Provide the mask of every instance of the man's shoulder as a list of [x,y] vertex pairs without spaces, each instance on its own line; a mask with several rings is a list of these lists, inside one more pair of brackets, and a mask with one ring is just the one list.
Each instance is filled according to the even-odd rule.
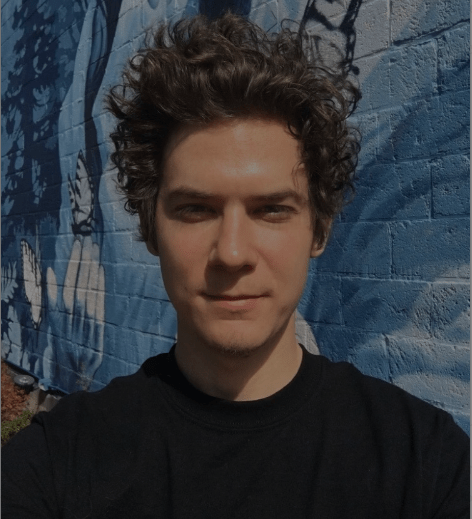
[[159,393],[157,372],[163,370],[157,367],[164,365],[166,354],[161,354],[146,360],[142,366],[134,373],[114,378],[102,389],[93,392],[79,391],[63,397],[49,413],[39,413],[34,420],[42,425],[65,423],[69,430],[74,428],[87,427],[87,423],[95,423],[103,421],[120,420],[122,416],[138,420],[148,407],[156,405]]
[[334,361],[322,355],[316,355],[307,353],[313,366],[318,362],[321,366],[321,372],[323,391],[332,393],[336,393],[340,396],[346,396],[348,401],[353,398],[384,399],[404,400],[412,405],[425,405],[430,408],[436,408],[391,382],[386,380],[363,373],[360,369],[351,363],[346,361]]
[[370,421],[373,427],[383,424],[385,430],[396,431],[400,434],[404,433],[406,429],[427,434],[426,432],[451,427],[459,429],[455,424],[450,414],[429,402],[425,401],[390,382],[362,373],[357,367],[345,361],[339,362],[332,361],[322,355],[316,356],[309,354],[312,365],[321,364],[321,383],[319,393],[326,411],[346,417],[346,419]]

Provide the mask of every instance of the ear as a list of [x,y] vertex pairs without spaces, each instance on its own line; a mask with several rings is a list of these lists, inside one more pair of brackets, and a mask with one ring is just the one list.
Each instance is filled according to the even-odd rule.
[[320,243],[316,240],[313,240],[312,247],[310,255],[311,258],[316,258],[320,256],[324,251],[326,247],[331,230],[332,220],[325,221],[321,221],[317,224],[324,226],[324,234],[322,243]]
[[146,244],[147,249],[151,254],[155,256],[159,256],[159,253],[157,247],[155,247],[152,243],[148,241],[149,242],[145,242]]
[[324,244],[320,245],[316,242],[314,240],[312,247],[310,255],[311,258],[316,258],[320,256],[324,251],[326,242]]
[[[157,244],[157,240],[154,240],[155,243],[151,243],[153,242],[149,240],[145,242],[148,251],[153,255],[155,256],[159,256]],[[140,212],[139,214],[140,226],[140,235],[142,236],[146,236],[142,229],[146,229],[147,227],[144,223],[143,217],[142,216]]]

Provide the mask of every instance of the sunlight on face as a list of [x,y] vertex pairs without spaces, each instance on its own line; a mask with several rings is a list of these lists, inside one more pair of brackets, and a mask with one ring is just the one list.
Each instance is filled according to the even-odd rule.
[[178,315],[178,342],[197,348],[215,348],[232,355],[247,355],[255,348],[272,341],[294,341],[293,314],[304,287],[309,258],[322,252],[314,248],[308,194],[308,183],[303,169],[299,167],[299,150],[297,142],[281,123],[272,120],[244,119],[195,128],[185,127],[174,136],[168,147],[162,184],[157,201],[156,227],[158,248],[165,287]]

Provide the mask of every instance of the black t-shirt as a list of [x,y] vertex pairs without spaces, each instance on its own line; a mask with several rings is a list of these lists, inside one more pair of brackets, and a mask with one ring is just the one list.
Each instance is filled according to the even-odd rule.
[[178,369],[172,352],[148,359],[136,374],[115,379],[104,389],[95,393],[78,392],[62,399],[50,413],[39,413],[31,426],[18,434],[2,450],[2,518],[235,518],[382,518],[467,518],[469,513],[469,479],[468,438],[449,415],[389,384],[363,375],[348,363],[336,363],[304,351],[301,367],[293,380],[276,394],[253,402],[232,402],[207,396],[189,384]]

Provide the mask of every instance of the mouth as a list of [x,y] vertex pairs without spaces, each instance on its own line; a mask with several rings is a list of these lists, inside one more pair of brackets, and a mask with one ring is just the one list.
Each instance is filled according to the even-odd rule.
[[205,294],[205,296],[209,301],[214,303],[221,308],[225,308],[229,310],[250,310],[256,307],[260,300],[266,297],[265,294],[263,295],[242,294],[238,295],[215,295]]
[[213,295],[205,294],[208,298],[216,300],[235,301],[241,300],[256,299],[265,296],[259,295],[247,295],[245,294],[232,296],[228,295]]

